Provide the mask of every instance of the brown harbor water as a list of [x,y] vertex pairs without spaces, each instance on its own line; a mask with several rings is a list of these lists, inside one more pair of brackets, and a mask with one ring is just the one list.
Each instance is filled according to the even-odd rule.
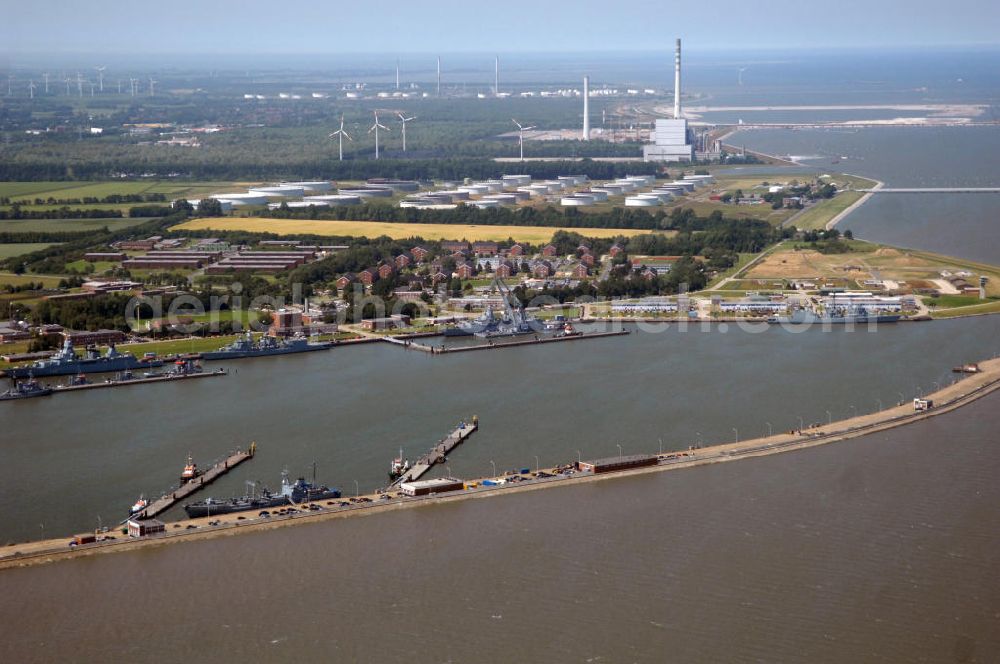
[[809,450],[687,470],[428,507],[365,518],[321,522],[252,534],[178,544],[3,572],[0,576],[0,625],[6,661],[286,661],[559,662],[765,661],[770,662],[991,662],[1000,650],[1000,421],[1000,396],[994,395],[958,411],[900,429]]
[[[773,327],[754,334],[732,327],[659,327],[660,332],[503,350],[435,356],[387,345],[344,347],[328,352],[230,362],[231,376],[180,383],[100,390],[1,404],[0,543],[69,534],[119,522],[140,495],[155,496],[175,483],[189,452],[203,465],[252,440],[258,443],[259,455],[203,491],[197,498],[243,495],[248,481],[258,480],[276,489],[283,469],[309,476],[316,461],[318,479],[351,494],[384,486],[389,463],[402,445],[411,459],[424,452],[462,418],[479,415],[482,429],[436,471],[470,478],[509,468],[543,466],[590,457],[639,452],[685,448],[701,439],[706,443],[749,438],[806,424],[875,410],[952,380],[951,366],[997,354],[1000,319],[988,317],[918,324],[882,325],[876,332]],[[165,518],[183,515],[177,506]]]

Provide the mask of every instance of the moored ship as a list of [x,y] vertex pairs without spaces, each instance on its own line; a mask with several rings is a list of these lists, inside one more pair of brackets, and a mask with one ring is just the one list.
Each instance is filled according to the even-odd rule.
[[253,510],[262,510],[305,502],[337,498],[341,498],[341,492],[337,489],[311,483],[300,477],[293,483],[289,483],[287,473],[282,476],[282,490],[278,493],[273,493],[264,488],[258,493],[254,491],[242,497],[219,500],[209,498],[201,502],[186,504],[184,508],[190,519]]
[[205,360],[214,360],[237,359],[316,351],[329,349],[334,345],[330,342],[312,342],[303,336],[296,336],[286,340],[282,340],[269,336],[264,336],[258,342],[253,339],[252,333],[248,332],[246,334],[216,351],[202,352],[201,357]]
[[882,323],[893,323],[898,321],[903,317],[899,314],[878,312],[870,312],[861,306],[853,309],[846,309],[827,312],[821,315],[808,310],[798,310],[787,316],[770,317],[769,322],[777,323],[808,324],[859,324]]
[[43,385],[32,377],[26,380],[17,381],[12,388],[0,394],[0,400],[6,400],[23,399],[35,397],[46,396],[52,393],[52,389]]
[[117,372],[136,369],[162,366],[163,361],[153,358],[140,360],[130,353],[119,353],[112,344],[103,356],[96,349],[88,348],[83,358],[77,355],[71,342],[68,338],[61,349],[50,358],[36,361],[30,365],[8,369],[5,375],[16,378],[35,376],[75,375],[85,373]]

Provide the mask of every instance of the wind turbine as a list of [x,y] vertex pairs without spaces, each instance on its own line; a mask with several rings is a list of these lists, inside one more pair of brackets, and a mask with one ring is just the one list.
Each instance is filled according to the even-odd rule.
[[136,96],[137,92],[136,86],[137,82],[137,78],[130,78],[131,95],[132,97]]
[[99,66],[94,68],[97,72],[99,77],[99,89],[103,94],[103,73],[106,69],[106,66]]
[[49,73],[44,73],[43,76],[44,77],[45,93],[47,96],[49,93]]
[[402,125],[402,149],[404,153],[406,150],[406,124],[411,121],[416,119],[416,115],[408,118],[401,113],[397,113]]
[[71,84],[72,80],[68,77],[64,79],[64,80],[66,87],[66,95],[68,96],[71,94],[70,89]]
[[516,119],[512,119],[512,122],[518,127],[519,135],[519,143],[520,159],[522,162],[524,158],[523,153],[523,135],[525,131],[531,130],[537,128],[534,126],[523,127]]
[[14,79],[14,75],[9,73],[8,78],[8,88],[7,97],[12,96],[12,86]]
[[155,85],[156,81],[151,77],[149,78],[150,90],[150,95],[151,97],[155,95]]
[[400,90],[400,68],[399,57],[396,60],[396,69],[395,88],[397,91]]
[[343,138],[345,137],[350,141],[354,141],[344,129],[344,117],[342,113],[340,124],[340,128],[329,135],[330,139],[338,135],[339,146],[338,144],[339,152],[339,160],[343,161]]
[[739,86],[743,86],[743,74],[747,69],[747,67],[741,67],[738,72],[738,84]]
[[83,81],[82,76],[78,71],[77,75],[77,79],[78,96],[82,98],[83,94]]
[[33,81],[34,80],[30,80],[29,83],[28,87],[29,91],[29,98],[32,99],[34,98],[34,92],[36,88],[36,86]]
[[117,92],[119,96],[121,94],[122,80],[120,79],[118,79],[117,84]]
[[373,125],[368,131],[369,135],[373,130],[375,133],[375,159],[379,160],[379,129],[383,129],[386,131],[390,131],[388,127],[379,123],[377,111],[374,112],[375,121]]

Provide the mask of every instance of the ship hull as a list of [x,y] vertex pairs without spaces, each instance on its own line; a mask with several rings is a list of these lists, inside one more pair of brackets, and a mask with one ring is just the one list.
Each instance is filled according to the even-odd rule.
[[307,347],[260,350],[234,351],[215,351],[203,352],[201,355],[203,360],[215,361],[233,359],[241,359],[310,352],[330,349],[334,344],[325,343],[323,344],[311,344]]
[[47,396],[52,393],[52,389],[47,388],[42,390],[24,393],[4,394],[0,394],[0,401],[7,400],[27,399],[37,397]]
[[7,370],[6,375],[16,378],[55,376],[114,372],[143,369],[162,366],[163,362],[159,360],[141,361],[134,358],[119,358],[111,360],[82,360],[59,365],[36,367],[19,367]]

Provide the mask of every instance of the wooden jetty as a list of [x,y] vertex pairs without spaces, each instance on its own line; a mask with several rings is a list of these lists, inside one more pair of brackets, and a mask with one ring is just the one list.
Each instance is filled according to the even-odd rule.
[[444,439],[437,444],[427,453],[418,459],[410,469],[390,484],[390,488],[397,486],[403,482],[415,481],[428,472],[434,465],[444,462],[448,454],[470,436],[478,430],[478,416],[473,416],[471,423],[463,422]]
[[442,347],[430,346],[404,340],[394,340],[390,343],[400,344],[409,349],[417,350],[434,354],[442,354],[526,346],[609,337],[628,335],[629,330],[617,330],[619,331],[584,333],[579,335],[543,337],[536,336],[528,339],[498,343],[491,342],[483,344],[467,346]]
[[246,451],[238,450],[193,479],[186,482],[169,494],[164,495],[151,503],[143,510],[131,516],[132,519],[143,519],[152,518],[168,509],[214,481],[240,464],[254,457],[256,449],[256,443],[251,443]]
[[165,382],[170,382],[190,379],[225,376],[228,370],[218,369],[217,371],[180,374],[167,374],[150,377],[146,377],[123,380],[110,379],[106,381],[79,385],[63,385],[53,386],[53,394],[86,390]]

